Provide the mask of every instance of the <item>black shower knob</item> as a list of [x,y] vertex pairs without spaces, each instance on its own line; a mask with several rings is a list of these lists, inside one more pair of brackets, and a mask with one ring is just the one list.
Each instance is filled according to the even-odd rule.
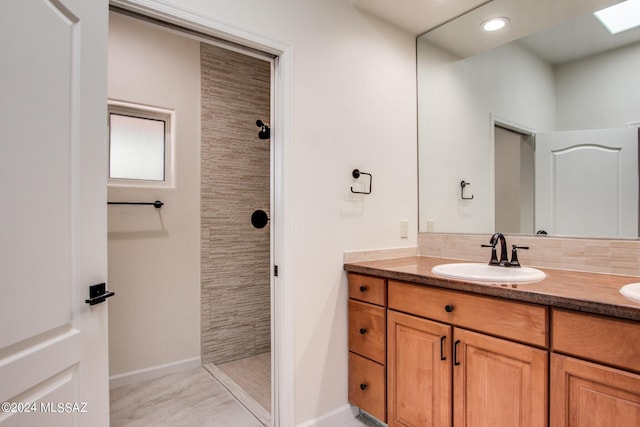
[[252,213],[251,218],[251,222],[254,227],[259,229],[264,228],[267,224],[269,220],[269,218],[266,212],[262,210],[257,210]]

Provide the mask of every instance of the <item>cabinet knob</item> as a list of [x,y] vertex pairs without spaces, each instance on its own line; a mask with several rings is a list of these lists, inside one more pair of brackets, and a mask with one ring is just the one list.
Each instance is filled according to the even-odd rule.
[[446,312],[450,313],[454,310],[454,306],[449,304],[444,307],[444,308]]
[[366,290],[368,289],[367,286],[362,285],[363,286],[360,286],[359,290],[362,292],[368,291]]
[[360,328],[359,332],[363,335],[366,334],[367,330],[366,328]]
[[367,387],[367,384],[362,383],[361,385],[360,383],[360,389],[364,391]]

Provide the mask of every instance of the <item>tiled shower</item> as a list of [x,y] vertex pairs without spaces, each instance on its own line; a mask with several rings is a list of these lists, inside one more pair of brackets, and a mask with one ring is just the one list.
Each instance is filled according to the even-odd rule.
[[254,210],[261,209],[269,213],[270,205],[270,140],[259,139],[256,121],[261,120],[268,124],[270,120],[270,102],[271,66],[270,62],[207,44],[201,44],[201,120],[202,124],[201,171],[201,355],[203,364],[213,363],[217,365],[270,351],[270,225],[258,230],[251,225],[251,215]]

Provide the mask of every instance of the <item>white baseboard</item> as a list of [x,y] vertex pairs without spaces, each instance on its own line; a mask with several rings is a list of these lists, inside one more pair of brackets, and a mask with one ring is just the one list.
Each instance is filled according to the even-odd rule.
[[348,404],[321,416],[307,421],[297,425],[297,427],[333,427],[342,425],[352,421],[358,414],[358,409]]
[[141,381],[147,380],[196,368],[201,366],[201,357],[193,357],[195,358],[186,359],[161,365],[153,366],[151,367],[110,376],[110,389],[135,383]]

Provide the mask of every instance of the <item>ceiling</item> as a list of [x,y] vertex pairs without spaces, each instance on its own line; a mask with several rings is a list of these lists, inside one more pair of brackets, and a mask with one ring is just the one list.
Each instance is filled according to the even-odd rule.
[[416,36],[436,27],[485,3],[492,0],[351,0],[352,4],[360,11],[377,17],[407,31]]
[[[517,39],[529,49],[554,64],[565,62],[613,48],[640,41],[640,29],[630,30],[612,37],[590,13],[615,3],[621,0],[413,0],[351,0],[352,4],[360,11],[386,21],[416,36],[429,31],[424,37],[433,43],[461,57],[467,57]],[[480,24],[488,18],[506,15],[511,21],[506,31],[488,34],[480,31]],[[544,27],[546,32],[539,32]]]
[[520,39],[519,43],[551,64],[559,64],[564,63],[634,43],[640,42],[640,28],[629,30],[612,36],[597,19],[593,14],[589,13],[577,17],[559,25],[544,30]]

